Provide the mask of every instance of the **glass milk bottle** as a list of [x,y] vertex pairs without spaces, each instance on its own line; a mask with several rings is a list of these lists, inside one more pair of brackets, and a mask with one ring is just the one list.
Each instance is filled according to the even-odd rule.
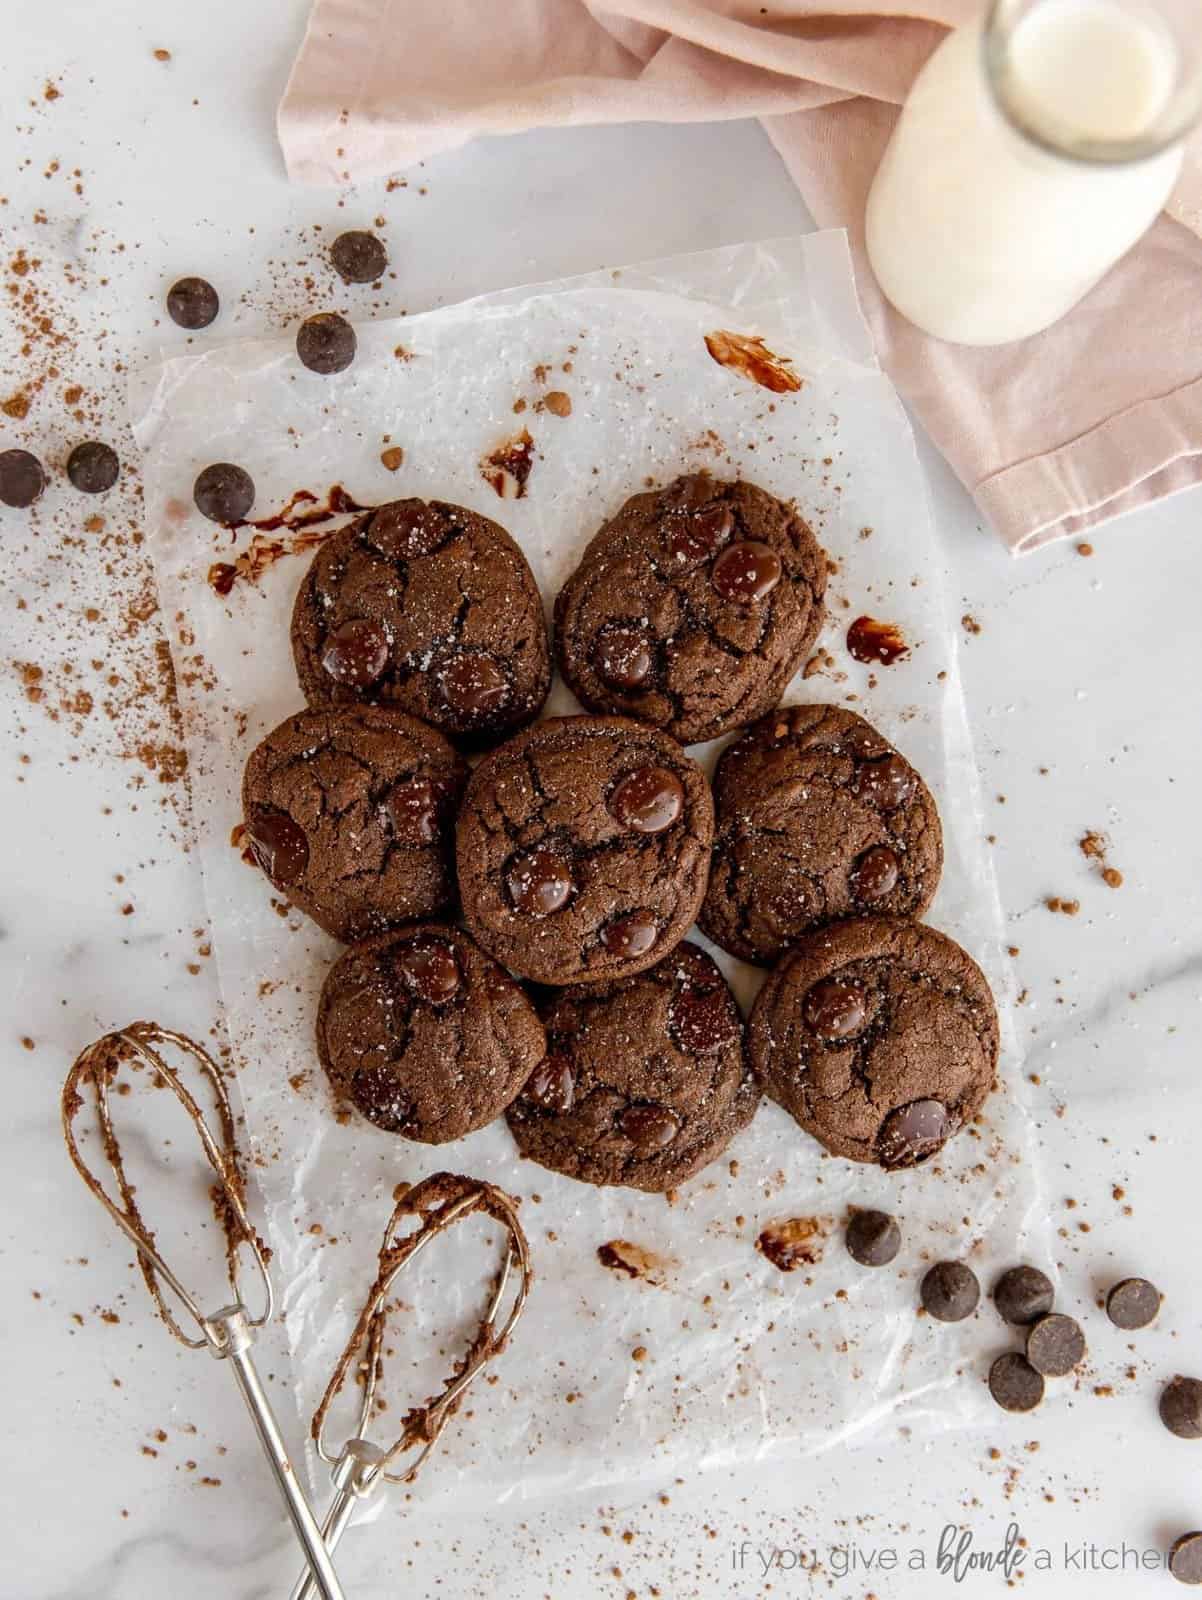
[[865,216],[867,253],[883,292],[899,311],[930,335],[974,346],[1002,344],[1038,333],[1068,312],[1152,224],[1173,188],[1182,161],[1182,142],[1202,104],[1202,0],[995,0],[984,20],[957,29],[941,43],[916,79],[872,185]]

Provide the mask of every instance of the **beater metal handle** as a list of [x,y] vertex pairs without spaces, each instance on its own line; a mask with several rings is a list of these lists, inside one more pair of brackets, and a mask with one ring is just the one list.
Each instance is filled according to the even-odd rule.
[[[157,1310],[173,1336],[190,1349],[208,1348],[216,1359],[228,1361],[282,1495],[288,1515],[309,1564],[308,1576],[324,1600],[346,1600],[320,1529],[300,1487],[279,1428],[250,1354],[254,1332],[271,1318],[274,1300],[264,1250],[244,1208],[245,1183],[238,1158],[233,1110],[222,1071],[204,1049],[185,1036],[151,1022],[138,1022],[97,1041],[82,1052],[69,1071],[62,1093],[62,1127],[69,1154],[83,1181],[137,1250],[141,1272]],[[214,1193],[219,1221],[226,1235],[226,1270],[236,1303],[208,1316],[158,1252],[154,1235],[141,1216],[112,1122],[108,1090],[124,1054],[136,1056],[173,1092],[196,1129],[206,1161],[217,1179]],[[86,1164],[75,1139],[74,1122],[85,1101],[81,1092],[85,1084],[93,1088],[103,1151],[114,1176],[121,1204],[115,1203]],[[212,1091],[220,1127],[220,1140],[215,1138],[198,1103],[155,1046],[169,1043],[193,1060]],[[249,1247],[263,1286],[263,1308],[253,1315],[242,1302],[239,1281],[240,1251]],[[164,1296],[164,1283],[198,1327],[197,1337],[186,1334]]]
[[[378,1274],[312,1421],[312,1433],[319,1456],[331,1466],[335,1492],[322,1526],[327,1548],[333,1552],[350,1522],[356,1502],[370,1497],[382,1483],[412,1484],[471,1383],[505,1345],[524,1308],[533,1277],[528,1248],[512,1199],[490,1184],[446,1173],[435,1173],[401,1195],[388,1222],[380,1248]],[[365,1437],[373,1415],[376,1389],[382,1368],[388,1296],[401,1271],[451,1224],[476,1212],[488,1215],[506,1230],[506,1254],[472,1344],[441,1393],[408,1415],[401,1435],[388,1448],[377,1447]],[[362,1345],[362,1393],[356,1434],[334,1456],[323,1436],[330,1406],[347,1379],[356,1352]],[[309,1600],[315,1590],[311,1570],[300,1575],[289,1600]],[[401,1472],[388,1471],[393,1460],[419,1443],[417,1457]],[[509,1312],[498,1329],[497,1319],[514,1274],[518,1278]],[[420,1217],[420,1228],[398,1240],[397,1229],[405,1217]]]

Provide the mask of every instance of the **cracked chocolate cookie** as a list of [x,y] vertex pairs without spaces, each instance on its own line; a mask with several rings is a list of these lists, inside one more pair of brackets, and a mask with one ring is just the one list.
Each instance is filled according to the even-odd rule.
[[623,977],[653,965],[681,940],[699,908],[707,878],[713,815],[709,787],[699,767],[666,735],[622,718],[571,717],[546,720],[485,757],[472,775],[457,826],[457,866],[465,920],[478,941],[505,965],[531,979],[555,986]]
[[825,555],[796,509],[748,482],[718,480],[699,474],[680,478],[667,487],[633,496],[590,542],[577,569],[558,596],[555,611],[556,651],[563,675],[585,706],[595,711],[624,713],[661,728],[684,744],[704,741],[753,721],[774,705],[815,641],[822,622],[827,572]]
[[398,924],[437,915],[456,900],[453,858],[454,819],[468,776],[467,764],[437,731],[403,712],[374,706],[302,711],[279,725],[254,749],[244,772],[242,798],[247,840],[259,865],[277,889],[332,936],[350,943]]
[[762,1094],[746,1063],[741,1019],[734,999],[715,963],[698,948],[686,942],[649,970],[616,982],[568,988],[555,995],[544,1012],[548,1052],[508,1111],[508,1120],[521,1153],[544,1166],[585,1182],[661,1192],[679,1185],[717,1157],[753,1116]]
[[748,961],[770,966],[785,948],[819,925],[860,914],[920,917],[934,897],[943,863],[941,828],[933,797],[915,770],[871,725],[850,711],[825,705],[783,707],[760,720],[722,754],[715,773],[716,835],[708,890],[699,920],[704,932],[725,951]]
[[523,554],[503,527],[476,512],[449,504],[410,499],[385,504],[341,529],[319,549],[297,594],[292,621],[292,646],[300,685],[311,706],[365,702],[396,706],[426,720],[467,748],[493,744],[538,715],[550,686],[549,651],[541,597]]
[[992,1087],[999,1043],[997,1014],[989,987],[977,964],[952,940],[927,927],[905,919],[868,918],[840,923],[806,936],[775,968],[759,995],[747,1028],[751,1061],[769,1094],[833,1154],[891,1169],[913,1166],[931,1159],[975,1115]]
[[517,984],[460,929],[426,923],[391,933],[350,948],[330,969],[320,997],[316,1032],[319,1057],[337,1096],[382,1129],[422,1143],[441,1144],[463,1136],[491,1122],[509,1105],[545,1054],[545,1033],[531,1004]]

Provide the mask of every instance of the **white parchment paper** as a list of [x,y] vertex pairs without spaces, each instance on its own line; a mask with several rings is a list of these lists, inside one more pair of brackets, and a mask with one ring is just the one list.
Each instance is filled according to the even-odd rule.
[[[932,1258],[969,1255],[984,1277],[1027,1249],[1037,1190],[1007,997],[999,915],[957,671],[956,640],[910,428],[859,314],[844,235],[832,233],[728,249],[491,296],[417,317],[360,325],[357,362],[334,379],[306,373],[285,337],[223,345],[163,363],[135,387],[136,426],[146,454],[147,516],[184,710],[198,841],[235,1060],[271,1236],[302,1414],[311,1414],[366,1288],[395,1185],[443,1167],[486,1177],[520,1197],[540,1279],[520,1333],[415,1491],[461,1509],[517,1495],[533,1497],[774,1455],[796,1459],[886,1422],[932,1431],[966,1421],[989,1404],[980,1379],[999,1343],[982,1319],[947,1328],[915,1315],[918,1279]],[[287,638],[290,612],[307,557],[286,559],[223,599],[205,581],[210,565],[246,545],[192,510],[191,481],[214,459],[241,462],[257,482],[256,516],[268,516],[301,487],[322,495],[336,482],[362,503],[420,494],[462,503],[500,519],[525,549],[549,606],[587,539],[630,493],[690,469],[744,476],[799,503],[834,560],[823,670],[793,684],[788,698],[848,703],[867,717],[923,772],[943,811],[947,866],[929,920],[964,944],[990,975],[1004,1013],[1002,1083],[979,1128],[951,1143],[938,1169],[888,1175],[825,1156],[779,1109],[766,1103],[729,1152],[675,1198],[587,1187],[518,1160],[504,1121],[439,1150],[397,1140],[359,1120],[335,1121],[312,1041],[316,999],[337,945],[284,905],[230,843],[244,761],[262,734],[301,704]],[[427,1254],[420,1280],[403,1287],[387,1423],[433,1386],[480,1296],[486,1254],[482,1237],[452,1237]],[[800,393],[775,395],[715,363],[702,339],[716,328],[760,335],[806,379]],[[884,1206],[901,1217],[906,1243],[894,1266],[873,1272],[852,1264],[839,1238],[847,1204]],[[765,1224],[794,1215],[832,1219],[824,1258],[812,1268],[784,1275],[754,1249]],[[502,503],[477,470],[480,457],[525,423],[537,450],[525,498]],[[896,666],[862,666],[846,653],[846,625],[863,612],[898,623],[912,649]],[[651,1281],[618,1276],[598,1263],[597,1246],[620,1237],[657,1258]],[[721,957],[745,1006],[760,976]],[[550,388],[571,396],[568,418],[537,407]],[[387,442],[404,448],[404,466],[392,474],[379,461]],[[557,684],[549,710],[571,709],[571,697]]]

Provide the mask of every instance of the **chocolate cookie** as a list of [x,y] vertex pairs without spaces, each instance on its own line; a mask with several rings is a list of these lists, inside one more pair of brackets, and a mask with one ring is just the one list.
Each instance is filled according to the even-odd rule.
[[992,1087],[999,1043],[996,1009],[985,978],[973,960],[951,940],[929,928],[904,919],[872,918],[844,922],[806,936],[775,968],[760,993],[750,1019],[748,1037],[752,1063],[771,1096],[832,1153],[892,1170],[928,1161],[975,1115]]
[[460,929],[428,923],[393,932],[350,948],[331,968],[323,988],[316,1022],[319,1058],[339,1099],[348,1102],[378,1127],[423,1143],[440,1144],[460,1137],[491,1122],[509,1105],[546,1052],[543,1026],[520,987]]
[[247,840],[260,866],[278,890],[334,937],[349,942],[446,910],[456,899],[453,859],[454,818],[469,773],[465,762],[436,730],[398,710],[364,706],[300,712],[279,725],[255,748],[245,768],[242,795]]
[[541,598],[525,557],[503,527],[474,512],[448,504],[411,499],[385,504],[343,528],[319,549],[300,588],[292,620],[292,646],[301,687],[311,706],[366,702],[394,705],[421,717],[467,747],[493,744],[538,715],[550,685],[549,651]]
[[677,1186],[712,1161],[751,1120],[761,1093],[746,1063],[741,1020],[735,1001],[712,959],[687,942],[649,970],[616,982],[568,988],[556,994],[544,1012],[548,1052],[508,1111],[508,1119],[521,1153],[544,1166],[583,1181],[660,1192]]
[[774,705],[811,648],[821,626],[827,573],[825,555],[797,511],[751,483],[718,481],[702,474],[680,478],[665,488],[633,496],[590,542],[579,566],[558,596],[555,612],[556,647],[562,673],[584,705],[595,711],[622,712],[654,725],[686,744],[707,740],[752,721]]
[[716,835],[709,886],[699,921],[706,934],[723,949],[750,962],[771,965],[785,948],[819,925],[859,914],[919,917],[934,899],[943,859],[940,823],[932,796],[917,773],[879,733],[853,712],[824,704],[782,708],[760,720],[722,754],[715,775]]
[[457,865],[465,920],[475,936],[500,962],[529,978],[552,985],[620,978],[652,966],[679,942],[693,920],[705,890],[713,821],[709,787],[700,769],[670,737],[622,718],[571,717],[546,720],[485,757],[473,773],[457,826]]

